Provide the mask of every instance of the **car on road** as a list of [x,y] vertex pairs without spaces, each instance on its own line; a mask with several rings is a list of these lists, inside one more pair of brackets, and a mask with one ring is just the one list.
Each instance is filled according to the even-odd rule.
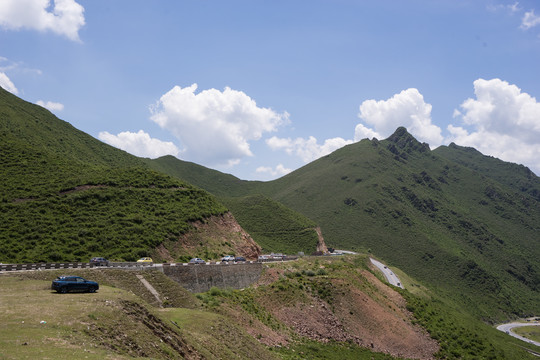
[[231,255],[227,255],[225,256],[220,260],[223,262],[235,261],[235,257]]
[[89,292],[93,293],[99,289],[99,286],[97,282],[91,281],[78,276],[60,276],[53,280],[50,288],[60,293],[66,293],[72,291]]
[[90,264],[96,266],[109,266],[109,261],[106,259],[102,257],[95,257],[90,260]]
[[234,261],[237,262],[246,262],[246,259],[245,258],[241,256],[238,256],[234,258]]
[[144,257],[136,261],[139,263],[152,263],[153,261],[153,259],[149,257]]
[[199,258],[193,258],[188,262],[191,264],[204,264],[207,263],[203,260]]

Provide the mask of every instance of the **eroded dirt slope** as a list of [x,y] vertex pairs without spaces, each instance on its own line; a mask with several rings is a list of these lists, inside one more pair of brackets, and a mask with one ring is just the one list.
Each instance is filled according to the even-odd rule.
[[166,261],[175,262],[180,259],[187,261],[191,257],[198,257],[208,260],[216,260],[227,254],[233,254],[239,256],[243,256],[249,260],[256,260],[261,253],[261,248],[243,228],[238,223],[232,214],[229,212],[219,216],[212,216],[204,221],[197,221],[192,223],[195,230],[178,237],[177,241],[167,241],[161,244],[156,250],[160,258]]
[[[414,324],[412,315],[406,308],[406,302],[397,291],[383,283],[367,269],[368,264],[363,268],[338,259],[333,259],[326,261],[312,260],[269,267],[259,282],[257,289],[248,295],[257,310],[252,313],[252,319],[247,313],[229,309],[225,310],[238,321],[243,323],[251,334],[255,334],[260,341],[268,345],[280,344],[285,345],[293,338],[299,336],[322,342],[335,341],[353,343],[376,352],[382,352],[393,356],[417,359],[432,359],[439,347],[436,341],[430,338],[426,331]],[[267,319],[273,319],[284,326],[280,328]]]

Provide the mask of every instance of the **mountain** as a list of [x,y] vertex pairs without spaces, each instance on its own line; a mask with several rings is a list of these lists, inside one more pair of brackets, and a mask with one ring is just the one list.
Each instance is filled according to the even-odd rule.
[[462,147],[452,143],[448,146],[441,146],[434,150],[436,154],[458,163],[475,171],[483,176],[490,178],[506,185],[518,192],[526,193],[540,202],[540,178],[535,175],[532,171],[525,166],[506,162],[490,156],[485,156],[475,149],[468,147]]
[[246,193],[246,189],[259,186],[260,182],[255,181],[244,181],[232,175],[223,173],[194,163],[180,160],[171,155],[167,155],[156,159],[144,159],[148,166],[157,171],[162,172],[181,179],[187,182],[195,184],[204,189],[212,189],[212,193],[217,196],[240,196]]
[[[216,229],[221,217],[225,216],[228,223],[234,220],[225,206],[209,193],[186,182],[150,169],[144,160],[105,144],[80,131],[43,108],[25,101],[0,88],[0,226],[1,262],[30,262],[87,261],[94,256],[104,256],[113,260],[133,261],[143,256],[151,255],[157,260],[185,260],[191,257],[209,255],[217,258],[222,254],[241,252],[243,248],[252,251],[256,246],[249,237],[239,236],[233,229]],[[191,232],[198,232],[198,243],[188,249],[177,244]],[[202,225],[220,232],[219,240],[209,231],[201,231]],[[249,253],[251,258],[257,254]]]
[[[301,252],[311,254],[317,249],[318,239],[317,224],[300,213],[289,208],[267,196],[261,195],[257,189],[265,183],[258,181],[243,181],[232,175],[219,172],[194,163],[180,160],[172,156],[166,156],[156,159],[144,159],[148,166],[153,169],[170,175],[198,186],[211,192],[234,213],[235,218],[239,223],[253,238],[262,248],[263,252],[268,253],[272,252],[294,254]],[[253,193],[253,195],[242,196],[247,193]]]
[[298,212],[297,212],[266,196],[260,195],[249,195],[244,197],[236,197],[220,198],[223,203],[234,213],[235,217],[242,226],[262,248],[265,253],[275,252],[276,253],[295,254],[302,252],[309,255],[316,251],[319,241],[317,224]]
[[[502,319],[539,313],[538,225],[539,221],[538,178],[523,166],[508,164],[454,144],[432,151],[401,128],[386,140],[364,140],[341,149],[273,182],[251,182],[170,157],[155,160],[141,159],[104,144],[59,119],[46,110],[0,89],[0,262],[86,261],[93,256],[105,256],[113,260],[132,260],[148,254],[160,261],[180,261],[195,256],[213,259],[227,253],[256,255],[261,249],[236,222],[234,215],[264,249],[272,251],[309,251],[321,243],[321,231],[328,245],[369,253],[344,257],[306,257],[297,261],[266,265],[257,285],[240,291],[216,289],[194,297],[157,271],[135,273],[112,269],[79,271],[98,280],[102,286],[95,296],[53,301],[47,284],[64,270],[2,275],[3,298],[15,311],[2,314],[1,355],[71,357],[75,348],[94,358],[113,353],[120,357],[191,358],[389,358],[393,356],[417,358],[527,358],[524,345],[486,324]],[[406,290],[386,286],[368,259],[372,255],[385,261],[400,277]],[[149,280],[158,292],[158,298],[139,281],[139,275]],[[34,330],[36,318],[45,319]]]
[[[444,296],[455,300],[478,317],[491,321],[519,315],[531,315],[540,313],[540,202],[538,198],[540,180],[528,168],[485,156],[473,149],[459,147],[454,144],[431,151],[427,144],[419,142],[403,128],[399,128],[386,140],[368,139],[344,147],[276,180],[268,182],[229,182],[229,195],[241,196],[260,194],[273,199],[306,216],[320,226],[327,245],[331,247],[370,252],[396,266]],[[226,175],[213,174],[215,181],[202,181],[192,172],[189,181],[213,193],[224,195]]]

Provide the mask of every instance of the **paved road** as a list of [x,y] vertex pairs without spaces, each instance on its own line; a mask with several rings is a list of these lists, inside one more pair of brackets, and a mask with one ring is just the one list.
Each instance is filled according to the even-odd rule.
[[517,327],[530,326],[540,326],[540,322],[529,322],[523,323],[519,322],[519,323],[515,322],[515,323],[502,324],[502,325],[497,326],[497,329],[506,333],[509,335],[519,339],[526,342],[533,344],[537,346],[540,346],[540,342],[534,341],[521,336],[513,332],[512,329]]
[[400,280],[387,266],[380,262],[372,258],[370,258],[371,262],[378,268],[382,271],[387,280],[390,284],[403,289],[404,288]]

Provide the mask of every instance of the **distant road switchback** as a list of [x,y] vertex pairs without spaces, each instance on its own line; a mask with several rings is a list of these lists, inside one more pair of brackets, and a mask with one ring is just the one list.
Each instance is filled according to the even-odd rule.
[[372,258],[370,258],[371,262],[378,268],[382,271],[387,280],[390,284],[400,288],[404,289],[403,285],[402,285],[400,280],[387,266],[380,262]]
[[506,333],[509,335],[519,339],[526,342],[533,344],[537,346],[540,346],[540,342],[528,339],[513,332],[512,329],[519,327],[530,326],[540,326],[540,322],[536,321],[534,322],[516,322],[504,324],[497,326],[497,329]]

